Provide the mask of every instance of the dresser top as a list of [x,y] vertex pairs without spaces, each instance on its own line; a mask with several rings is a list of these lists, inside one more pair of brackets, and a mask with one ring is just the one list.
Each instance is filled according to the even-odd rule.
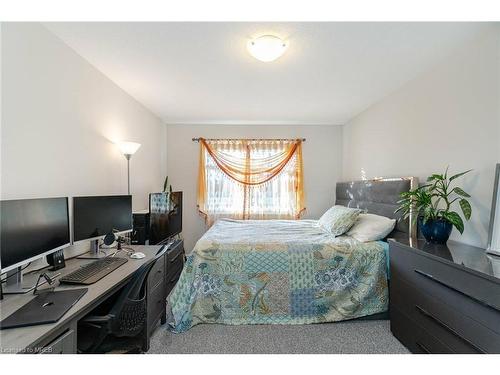
[[431,244],[421,239],[414,241],[410,244],[408,240],[397,239],[398,242],[411,247],[420,252],[436,257],[445,262],[454,264],[477,273],[484,275],[489,278],[493,278],[495,281],[500,282],[500,256],[492,255],[486,253],[485,249],[457,242],[453,241],[448,241],[446,245]]

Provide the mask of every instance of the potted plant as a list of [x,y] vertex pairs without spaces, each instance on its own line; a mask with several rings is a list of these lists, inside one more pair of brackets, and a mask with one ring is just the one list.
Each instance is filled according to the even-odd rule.
[[176,210],[178,207],[179,202],[178,202],[176,197],[173,193],[172,185],[169,185],[168,182],[169,176],[168,178],[168,174],[165,179],[163,187],[163,191],[162,193],[166,195],[167,198],[173,206],[172,210]]
[[410,216],[410,212],[413,211],[413,219],[417,221],[420,230],[427,242],[442,244],[446,243],[454,226],[462,235],[464,230],[464,222],[458,212],[452,210],[453,206],[458,204],[465,219],[469,220],[472,213],[472,209],[469,201],[465,198],[470,198],[470,195],[458,186],[452,187],[452,182],[461,177],[472,170],[468,170],[454,175],[448,178],[448,167],[444,174],[434,174],[428,177],[426,184],[415,189],[401,194],[400,206],[395,212],[402,212],[404,220]]
[[168,185],[168,175],[167,175],[164,182],[163,191],[165,193],[172,193],[172,186],[170,185]]

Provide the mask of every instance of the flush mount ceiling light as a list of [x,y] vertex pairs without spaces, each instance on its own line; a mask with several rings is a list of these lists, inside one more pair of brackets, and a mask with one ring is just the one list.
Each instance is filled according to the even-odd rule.
[[288,43],[276,36],[270,35],[265,35],[252,40],[247,43],[247,48],[250,54],[257,59],[264,62],[270,62],[275,60],[282,56],[288,47]]

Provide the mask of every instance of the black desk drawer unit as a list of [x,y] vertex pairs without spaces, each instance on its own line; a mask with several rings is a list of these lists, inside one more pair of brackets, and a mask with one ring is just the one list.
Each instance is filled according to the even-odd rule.
[[166,254],[161,258],[159,258],[149,272],[147,282],[147,317],[146,338],[144,347],[144,351],[149,350],[149,344],[151,336],[160,321],[163,325],[166,321],[166,296],[165,292],[166,288],[166,281],[165,274],[166,276],[165,264]]
[[182,240],[176,240],[170,247],[162,258],[159,258],[148,274],[147,285],[147,337],[146,342],[149,346],[149,339],[159,322],[163,325],[166,321],[166,300],[168,295],[175,285],[178,279],[184,263],[184,249]]
[[166,295],[168,296],[172,290],[175,286],[179,278],[183,268],[185,255],[183,241],[178,241],[171,246],[171,250],[166,254]]
[[[413,247],[390,240],[390,265],[391,269],[390,300],[391,330],[396,337],[414,353],[500,353],[500,281],[490,275],[469,269],[458,260],[458,251],[455,255],[451,252],[436,251],[436,245],[427,246],[423,245]],[[477,252],[478,248],[470,247],[470,252]],[[474,256],[486,256],[482,254],[470,253]],[[443,258],[443,253],[448,254],[447,259]],[[459,250],[465,250],[463,244]]]

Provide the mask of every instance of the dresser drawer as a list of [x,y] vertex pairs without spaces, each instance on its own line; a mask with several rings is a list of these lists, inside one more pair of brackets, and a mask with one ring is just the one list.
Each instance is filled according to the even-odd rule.
[[184,260],[183,256],[178,256],[175,260],[174,262],[168,264],[167,266],[166,277],[166,281],[167,283],[171,281],[172,277],[173,277],[178,274],[180,269],[182,269],[184,264]]
[[74,330],[70,329],[48,344],[41,350],[41,354],[76,354],[76,335]]
[[401,311],[440,340],[457,353],[496,353],[500,352],[500,336],[493,331],[484,326],[473,319],[458,312],[456,308],[448,305],[426,293],[411,286],[401,279],[397,277],[392,279],[391,284],[391,308],[396,308]]
[[148,287],[151,291],[155,288],[161,283],[164,282],[165,274],[165,263],[163,258],[159,258],[156,262],[151,269],[148,276]]
[[177,273],[172,274],[169,279],[167,279],[166,293],[167,295],[168,296],[175,286],[177,282],[178,281],[182,271],[182,266],[175,272]]
[[[164,288],[155,288],[148,296],[148,320],[150,323],[153,322],[160,317],[163,313],[166,306],[166,294]],[[148,323],[148,327],[152,326]]]
[[425,329],[408,317],[398,309],[391,306],[390,315],[391,313],[391,330],[395,337],[409,349],[412,353],[429,354],[452,354],[453,352],[449,347],[433,336]]
[[167,259],[166,266],[168,271],[168,269],[170,264],[175,263],[179,258],[183,258],[184,256],[184,252],[183,241],[179,241],[173,245],[171,249],[169,249],[166,255]]
[[391,278],[400,278],[406,281],[417,289],[422,290],[445,303],[453,307],[459,312],[472,318],[500,334],[500,289],[500,285],[486,279],[418,254],[414,251],[398,244],[391,243],[390,252]]

